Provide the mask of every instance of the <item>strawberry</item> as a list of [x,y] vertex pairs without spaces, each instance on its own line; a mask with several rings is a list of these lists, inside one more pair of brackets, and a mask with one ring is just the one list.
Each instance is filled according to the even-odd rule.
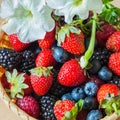
[[25,43],[21,42],[17,36],[17,34],[12,34],[8,36],[9,38],[10,43],[14,49],[14,50],[19,51],[25,50],[30,44],[29,43]]
[[71,32],[69,36],[66,36],[64,42],[62,42],[61,46],[66,50],[71,53],[74,54],[80,54],[84,53],[85,49],[84,42],[84,35],[81,31],[80,34],[76,34]]
[[56,102],[54,106],[54,113],[57,120],[62,120],[64,117],[65,113],[71,110],[75,105],[75,103],[73,101],[69,100],[60,100]]
[[35,63],[37,67],[41,66],[45,67],[52,66],[56,65],[56,62],[53,56],[53,50],[47,49],[43,50],[38,54],[38,55],[36,59]]
[[120,52],[118,52],[111,54],[111,56],[109,57],[109,61],[108,65],[111,70],[118,75],[120,75]]
[[17,100],[17,105],[24,111],[30,115],[35,118],[39,118],[38,117],[40,113],[40,109],[39,104],[35,98],[31,96],[24,96],[24,97]]
[[23,82],[29,86],[27,89],[24,89],[24,94],[27,95],[33,92],[33,90],[30,79],[30,76],[26,74],[24,74],[25,81]]
[[101,85],[97,93],[97,99],[99,103],[103,100],[106,99],[108,99],[110,97],[117,96],[119,93],[119,89],[115,84],[111,84],[108,83]]
[[45,39],[42,39],[38,40],[38,43],[41,49],[47,49],[52,48],[50,47],[54,44],[55,40],[55,30],[54,28],[51,32],[47,32],[44,38]]
[[30,80],[30,78],[27,74],[23,73],[18,73],[16,69],[14,69],[12,73],[11,73],[7,71],[5,73],[6,79],[7,77],[7,82],[9,83],[10,95],[11,98],[19,97],[18,98],[23,96],[24,95],[32,93],[33,91]]
[[120,31],[117,31],[113,33],[108,39],[106,45],[107,49],[112,51],[115,52],[120,52]]
[[51,67],[46,67],[48,68],[44,67],[38,67],[30,70],[31,74],[30,77],[32,86],[35,93],[40,96],[45,95],[51,87],[52,86],[53,78],[52,74],[51,73]]
[[96,33],[96,38],[99,46],[104,47],[106,44],[107,39],[117,30],[111,25],[109,24],[105,24],[101,26],[101,27],[103,31],[98,30]]
[[86,77],[84,74],[84,72],[77,60],[73,59],[70,60],[64,63],[62,67],[61,67],[59,72],[58,75],[58,79],[59,83],[65,86],[70,86],[68,87],[72,86],[76,86],[82,84],[84,81],[85,83]]

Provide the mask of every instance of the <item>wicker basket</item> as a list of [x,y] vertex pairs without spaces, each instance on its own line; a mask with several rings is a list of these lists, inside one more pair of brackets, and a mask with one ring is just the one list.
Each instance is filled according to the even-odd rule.
[[[36,120],[36,119],[30,116],[22,110],[15,104],[14,104],[6,93],[6,92],[3,87],[1,81],[1,77],[0,79],[0,99],[5,103],[7,107],[11,110],[17,115],[24,120]],[[100,120],[120,120],[120,117],[116,114],[115,113],[109,116],[107,116]],[[0,18],[0,41],[1,41],[4,34],[4,33],[1,29],[2,25],[7,21]],[[0,4],[1,2],[1,0],[0,0]]]
[[[14,104],[6,93],[6,92],[3,87],[1,81],[1,77],[0,80],[0,98],[7,106],[7,107],[19,116],[24,120],[36,120],[36,119],[30,116],[23,111],[16,105]],[[7,21],[0,18],[0,40],[1,42],[3,35],[4,37],[4,33],[1,29],[2,25]]]

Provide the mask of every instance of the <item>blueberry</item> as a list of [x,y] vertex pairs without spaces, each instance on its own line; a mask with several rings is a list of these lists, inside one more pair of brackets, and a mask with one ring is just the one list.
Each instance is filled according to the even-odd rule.
[[84,97],[86,96],[83,88],[81,87],[77,87],[73,89],[71,93],[72,97],[76,102],[80,99],[86,98]]
[[101,68],[101,64],[99,60],[95,59],[94,58],[91,62],[92,67],[87,71],[92,74],[96,74],[100,69]]
[[94,97],[87,96],[84,100],[84,104],[83,107],[85,109],[90,109],[88,110],[93,109],[94,109],[98,107],[98,103],[96,98]]
[[53,56],[57,62],[63,63],[67,61],[69,59],[69,55],[71,55],[65,50],[61,47],[54,47],[53,52]]
[[91,96],[92,96],[96,95],[98,88],[98,86],[93,82],[87,82],[84,87],[84,92],[85,90],[86,95]]
[[99,110],[91,110],[88,114],[86,120],[100,120],[103,116],[101,111]]
[[65,94],[60,98],[63,100],[70,100],[74,101],[72,97],[71,93],[67,93]]
[[103,80],[106,81],[107,81],[111,80],[112,76],[112,72],[110,71],[108,67],[104,66],[99,70],[98,75],[98,77]]

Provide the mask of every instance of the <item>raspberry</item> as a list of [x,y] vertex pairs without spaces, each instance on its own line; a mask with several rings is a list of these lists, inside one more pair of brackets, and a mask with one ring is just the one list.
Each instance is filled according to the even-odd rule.
[[106,24],[105,24],[102,26],[103,32],[98,30],[96,33],[96,38],[98,42],[99,45],[103,47],[103,45],[104,47],[109,36],[113,34],[116,30],[115,29],[112,25]]
[[39,114],[40,114],[40,110],[39,105],[35,98],[34,98],[31,96],[26,96],[20,99],[18,99],[17,104],[21,109],[30,115],[36,118],[38,118]]

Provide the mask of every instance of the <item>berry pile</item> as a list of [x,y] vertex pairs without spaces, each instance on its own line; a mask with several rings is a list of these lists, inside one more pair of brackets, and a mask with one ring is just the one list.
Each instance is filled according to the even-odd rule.
[[[96,28],[96,41],[92,43],[95,43],[94,51],[90,52],[90,54],[86,53],[87,50],[91,49],[92,45],[87,38],[91,38],[90,33],[87,34],[86,29],[84,31],[84,27],[80,32],[79,29],[69,25],[66,23],[63,16],[59,17],[55,27],[51,32],[47,32],[44,39],[35,40],[37,42],[25,43],[21,42],[16,34],[8,35],[9,41],[13,49],[4,48],[0,48],[0,66],[6,70],[3,76],[2,81],[3,86],[7,91],[11,99],[16,100],[15,104],[19,106],[20,108],[31,116],[39,120],[98,120],[109,114],[120,111],[120,107],[117,107],[118,103],[120,100],[119,92],[120,94],[120,30],[118,30],[112,25],[101,20],[104,23],[100,26],[103,32]],[[60,28],[59,32],[55,29]],[[86,27],[91,28],[91,25]],[[78,16],[76,16],[75,19],[76,20]],[[89,42],[91,46],[89,48]],[[89,58],[88,62],[86,59]],[[82,66],[87,65],[84,67]],[[114,107],[113,105],[114,100]]]

